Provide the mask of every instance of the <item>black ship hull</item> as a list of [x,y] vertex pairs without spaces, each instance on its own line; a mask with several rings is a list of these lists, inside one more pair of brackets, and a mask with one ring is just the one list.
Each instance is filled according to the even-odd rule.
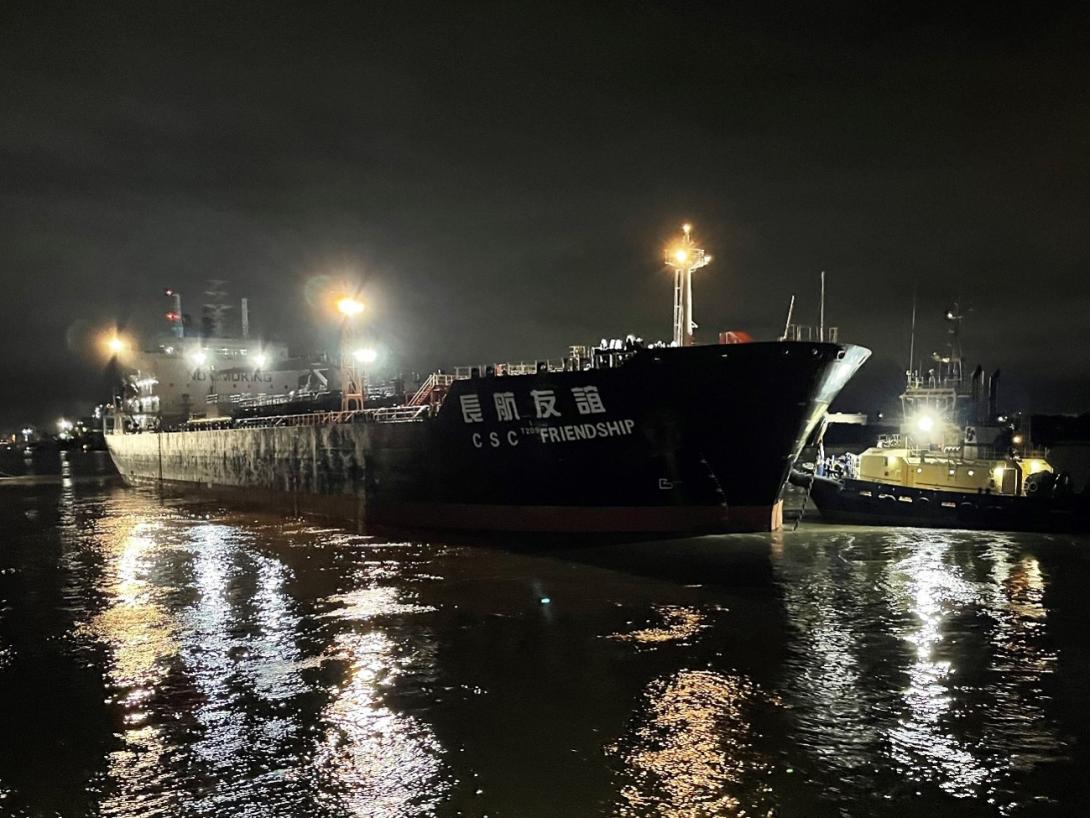
[[455,380],[437,415],[413,422],[385,423],[363,414],[346,423],[284,423],[270,418],[267,426],[156,434],[108,435],[108,445],[121,474],[133,480],[154,479],[242,491],[248,496],[291,497],[294,506],[382,525],[469,530],[679,533],[770,530],[781,525],[782,490],[798,452],[834,397],[870,353],[862,348],[813,343],[757,343],[641,350],[618,368]]
[[[814,476],[810,495],[824,518],[832,521],[871,525],[1011,531],[1058,532],[1090,531],[1090,504],[1084,496],[1052,497],[1029,497],[922,489],[855,479],[836,480]],[[811,479],[809,475],[792,475],[792,483],[805,487]]]

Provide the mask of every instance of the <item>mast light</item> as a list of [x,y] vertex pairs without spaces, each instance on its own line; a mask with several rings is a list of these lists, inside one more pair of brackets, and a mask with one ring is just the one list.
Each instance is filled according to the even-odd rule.
[[692,273],[710,262],[712,257],[696,246],[691,235],[692,225],[687,223],[682,226],[683,234],[680,241],[667,246],[665,254],[665,264],[675,272],[673,319],[673,346],[688,346],[694,342],[693,333],[697,325],[693,320]]

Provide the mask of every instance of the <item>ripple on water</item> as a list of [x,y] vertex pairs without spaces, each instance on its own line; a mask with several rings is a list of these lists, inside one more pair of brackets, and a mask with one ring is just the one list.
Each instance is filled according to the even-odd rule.
[[[446,791],[441,745],[426,723],[385,705],[383,693],[417,662],[434,657],[434,651],[395,643],[383,628],[433,609],[407,600],[398,587],[380,583],[398,574],[363,560],[360,569],[343,575],[353,587],[313,602],[322,611],[307,615],[289,591],[296,572],[255,537],[275,539],[275,532],[242,528],[196,517],[142,516],[126,509],[124,524],[102,526],[84,547],[94,552],[96,588],[101,604],[72,630],[77,640],[106,650],[107,704],[118,713],[118,746],[108,753],[98,789],[101,814],[120,816],[166,814],[179,808],[192,815],[344,814],[393,817],[431,813]],[[289,543],[331,539],[330,532],[306,527],[291,531]]]
[[986,799],[995,804],[1013,803],[1012,772],[1065,756],[1065,744],[1038,691],[1045,677],[1054,671],[1056,656],[1046,643],[1047,612],[1042,603],[1045,581],[1037,562],[1004,535],[905,530],[853,534],[806,544],[796,541],[778,554],[777,571],[793,636],[789,640],[785,685],[800,743],[810,751],[817,766],[838,776],[850,801],[878,792],[899,793],[928,785],[957,798]]
[[754,748],[751,710],[775,704],[775,698],[761,692],[754,683],[744,676],[708,670],[683,670],[651,682],[644,691],[633,726],[608,752],[623,763],[619,799],[614,812],[620,816],[718,816],[750,814],[769,810],[770,791],[762,783],[771,766],[770,761]]
[[661,626],[644,628],[631,631],[612,634],[610,638],[620,641],[629,641],[648,646],[666,643],[682,642],[691,638],[707,627],[704,614],[694,607],[674,605],[653,606],[654,613],[662,620]]

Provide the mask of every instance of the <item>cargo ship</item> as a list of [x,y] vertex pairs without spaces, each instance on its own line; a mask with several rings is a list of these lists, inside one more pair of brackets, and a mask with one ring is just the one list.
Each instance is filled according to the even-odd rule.
[[300,411],[285,400],[279,413],[244,413],[191,421],[179,430],[130,432],[123,413],[112,414],[105,439],[117,470],[130,481],[152,480],[208,488],[300,512],[312,512],[365,525],[434,529],[567,533],[677,534],[773,530],[782,526],[782,493],[796,456],[842,387],[870,355],[863,347],[829,342],[826,338],[698,345],[693,342],[691,274],[703,257],[686,230],[681,250],[672,250],[675,270],[675,334],[672,344],[605,343],[593,349],[575,348],[564,361],[520,367],[485,365],[452,374],[434,373],[400,405],[366,406],[351,367],[342,376],[341,407],[319,411]]

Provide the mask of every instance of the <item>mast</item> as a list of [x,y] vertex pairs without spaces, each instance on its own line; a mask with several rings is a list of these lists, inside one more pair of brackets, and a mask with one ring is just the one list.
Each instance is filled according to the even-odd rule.
[[824,342],[825,338],[825,270],[820,272],[820,294],[819,317],[819,341]]
[[951,308],[947,310],[945,317],[950,324],[948,332],[950,336],[948,358],[944,361],[947,365],[946,377],[957,384],[961,384],[962,378],[961,324],[963,317],[960,306],[959,300],[955,300]]
[[915,285],[914,284],[911,315],[910,338],[910,344],[908,358],[908,365],[906,370],[906,374],[911,382],[914,365],[914,347],[917,311],[917,294]]
[[675,271],[673,314],[673,337],[672,342],[674,346],[689,346],[694,343],[693,332],[697,326],[693,319],[692,273],[710,262],[713,256],[705,254],[704,250],[695,246],[691,236],[692,226],[686,223],[682,228],[683,233],[682,239],[667,248],[665,254],[665,263]]

